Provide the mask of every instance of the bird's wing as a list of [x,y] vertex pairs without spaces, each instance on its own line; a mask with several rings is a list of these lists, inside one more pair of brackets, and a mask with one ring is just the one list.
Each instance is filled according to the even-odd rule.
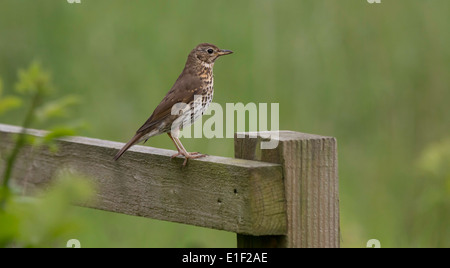
[[194,96],[201,93],[201,86],[202,84],[200,78],[191,74],[186,73],[182,73],[175,83],[171,89],[156,108],[153,113],[150,117],[137,131],[137,133],[147,133],[153,130],[155,126],[158,126],[162,121],[167,119],[168,117],[172,116],[172,122],[180,115],[172,115],[171,113],[173,105],[180,103],[188,103],[194,100]]

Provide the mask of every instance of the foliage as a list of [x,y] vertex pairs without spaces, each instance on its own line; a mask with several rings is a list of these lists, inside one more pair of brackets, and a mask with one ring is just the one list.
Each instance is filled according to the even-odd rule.
[[[30,99],[25,118],[22,124],[23,130],[30,127],[35,120],[41,123],[48,121],[56,117],[63,117],[67,115],[67,111],[69,107],[77,103],[78,99],[74,96],[70,96],[50,102],[44,102],[43,99],[52,93],[54,89],[50,82],[50,74],[41,70],[40,63],[34,62],[25,70],[19,70],[19,80],[15,87],[17,92],[22,95],[22,99]],[[6,160],[5,168],[2,183],[3,187],[7,188],[9,182],[16,158],[21,149],[27,142],[27,136],[22,132],[17,139],[14,147]],[[74,134],[74,130],[68,127],[59,126],[50,132],[39,141],[32,140],[32,143],[41,145],[44,144],[48,145],[55,149],[55,145],[53,142],[56,138]],[[10,100],[15,99],[20,100],[18,97],[9,97]],[[6,112],[7,105],[3,107]],[[0,99],[0,103],[5,100]],[[15,102],[20,104],[20,101]],[[28,142],[31,143],[31,139]]]
[[[36,122],[42,124],[50,121],[54,118],[67,117],[69,108],[78,102],[78,98],[71,96],[52,101],[45,101],[55,90],[51,83],[50,75],[42,69],[39,63],[33,62],[28,69],[19,71],[19,80],[16,86],[16,91],[20,97],[14,96],[0,97],[0,110],[4,113],[13,108],[17,108],[20,104],[27,103],[25,118],[22,125],[23,131],[16,137],[14,145],[10,152],[2,152],[1,156],[5,158],[4,169],[0,191],[0,247],[48,247],[63,246],[62,238],[78,229],[79,222],[73,215],[73,209],[71,205],[76,202],[86,201],[92,194],[92,186],[87,179],[80,175],[66,170],[59,173],[55,176],[54,181],[46,191],[41,191],[33,198],[26,198],[18,194],[19,190],[17,186],[12,185],[10,180],[14,171],[15,162],[22,148],[27,145],[34,146],[47,146],[52,150],[57,150],[55,139],[75,134],[75,129],[62,125],[56,126],[43,137],[39,139],[28,137],[24,130],[32,126]],[[2,87],[0,83],[0,94]]]
[[3,82],[0,77],[0,116],[7,111],[21,106],[22,102],[20,98],[13,96],[2,96],[3,90]]
[[73,204],[88,201],[92,194],[92,187],[90,180],[78,174],[65,171],[55,177],[52,185],[47,189],[38,193],[32,198],[22,197],[18,194],[11,194],[8,198],[4,208],[0,210],[0,247],[64,247],[66,239],[78,231],[83,225],[74,210]]

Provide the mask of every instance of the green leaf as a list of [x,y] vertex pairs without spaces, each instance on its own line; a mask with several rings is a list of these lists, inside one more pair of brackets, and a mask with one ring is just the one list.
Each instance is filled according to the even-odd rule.
[[9,97],[1,98],[0,99],[0,115],[1,115],[9,110],[20,107],[22,104],[22,100],[19,98],[11,96],[7,96]]
[[3,88],[3,82],[1,78],[0,79],[0,115],[1,115],[7,111],[18,107],[21,106],[22,102],[20,98],[15,97],[11,96],[7,96],[2,98]]
[[54,129],[44,136],[44,142],[47,143],[59,138],[76,135],[75,134],[75,130],[68,128],[63,127],[59,127]]
[[18,226],[19,222],[18,218],[14,215],[0,210],[0,248],[2,248],[8,246],[14,239],[16,237],[19,235],[19,230]]
[[52,182],[45,191],[41,190],[37,192],[36,198],[22,197],[18,195],[13,195],[4,211],[0,211],[0,246],[29,247],[60,247],[65,245],[64,240],[69,236],[79,229],[82,222],[75,216],[72,204],[89,201],[93,197],[94,189],[91,180],[70,170],[66,170],[58,171]]
[[77,104],[81,101],[80,100],[77,96],[71,95],[70,95],[57,100],[52,102],[50,102],[39,108],[36,112],[36,116],[38,120],[43,121],[53,118],[63,118],[68,116],[68,108]]
[[40,63],[35,61],[27,69],[18,71],[19,80],[16,86],[16,91],[22,94],[30,94],[38,92],[41,94],[45,94],[50,92],[52,88],[50,85],[50,74],[46,72],[42,71]]

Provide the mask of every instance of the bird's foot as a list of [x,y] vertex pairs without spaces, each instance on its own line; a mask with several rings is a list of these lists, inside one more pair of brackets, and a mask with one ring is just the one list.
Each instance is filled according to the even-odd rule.
[[171,156],[171,160],[172,159],[179,156],[183,155],[180,151],[179,152]]
[[175,158],[179,156],[184,156],[185,158],[185,159],[182,166],[186,166],[188,159],[195,159],[204,157],[208,156],[206,154],[202,154],[198,152],[186,153],[184,153],[180,151],[179,152],[171,156],[171,159]]
[[195,159],[204,157],[208,156],[206,154],[202,154],[197,152],[192,153],[184,154],[185,159],[183,163],[183,167],[186,166],[188,159]]

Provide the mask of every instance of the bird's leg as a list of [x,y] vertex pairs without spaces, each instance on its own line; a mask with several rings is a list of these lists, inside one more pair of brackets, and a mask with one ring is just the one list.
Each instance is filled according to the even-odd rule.
[[199,152],[194,153],[190,153],[186,151],[186,150],[179,139],[180,138],[173,138],[175,142],[176,142],[178,146],[181,151],[180,153],[185,156],[185,162],[184,160],[183,165],[184,167],[187,163],[188,159],[194,159],[204,157],[208,156],[207,155],[198,153]]
[[183,154],[180,149],[177,143],[170,133],[167,133],[168,135],[174,143],[177,149],[178,153],[171,156],[171,158],[174,158],[178,156],[183,155]]
[[170,134],[172,133],[167,133],[168,135],[174,143],[178,151],[178,153],[171,156],[171,158],[174,158],[178,156],[183,155],[185,158],[183,165],[184,167],[187,163],[188,159],[194,159],[203,157],[207,156],[207,155],[197,152],[189,153],[184,147],[179,139],[180,138],[174,137]]

